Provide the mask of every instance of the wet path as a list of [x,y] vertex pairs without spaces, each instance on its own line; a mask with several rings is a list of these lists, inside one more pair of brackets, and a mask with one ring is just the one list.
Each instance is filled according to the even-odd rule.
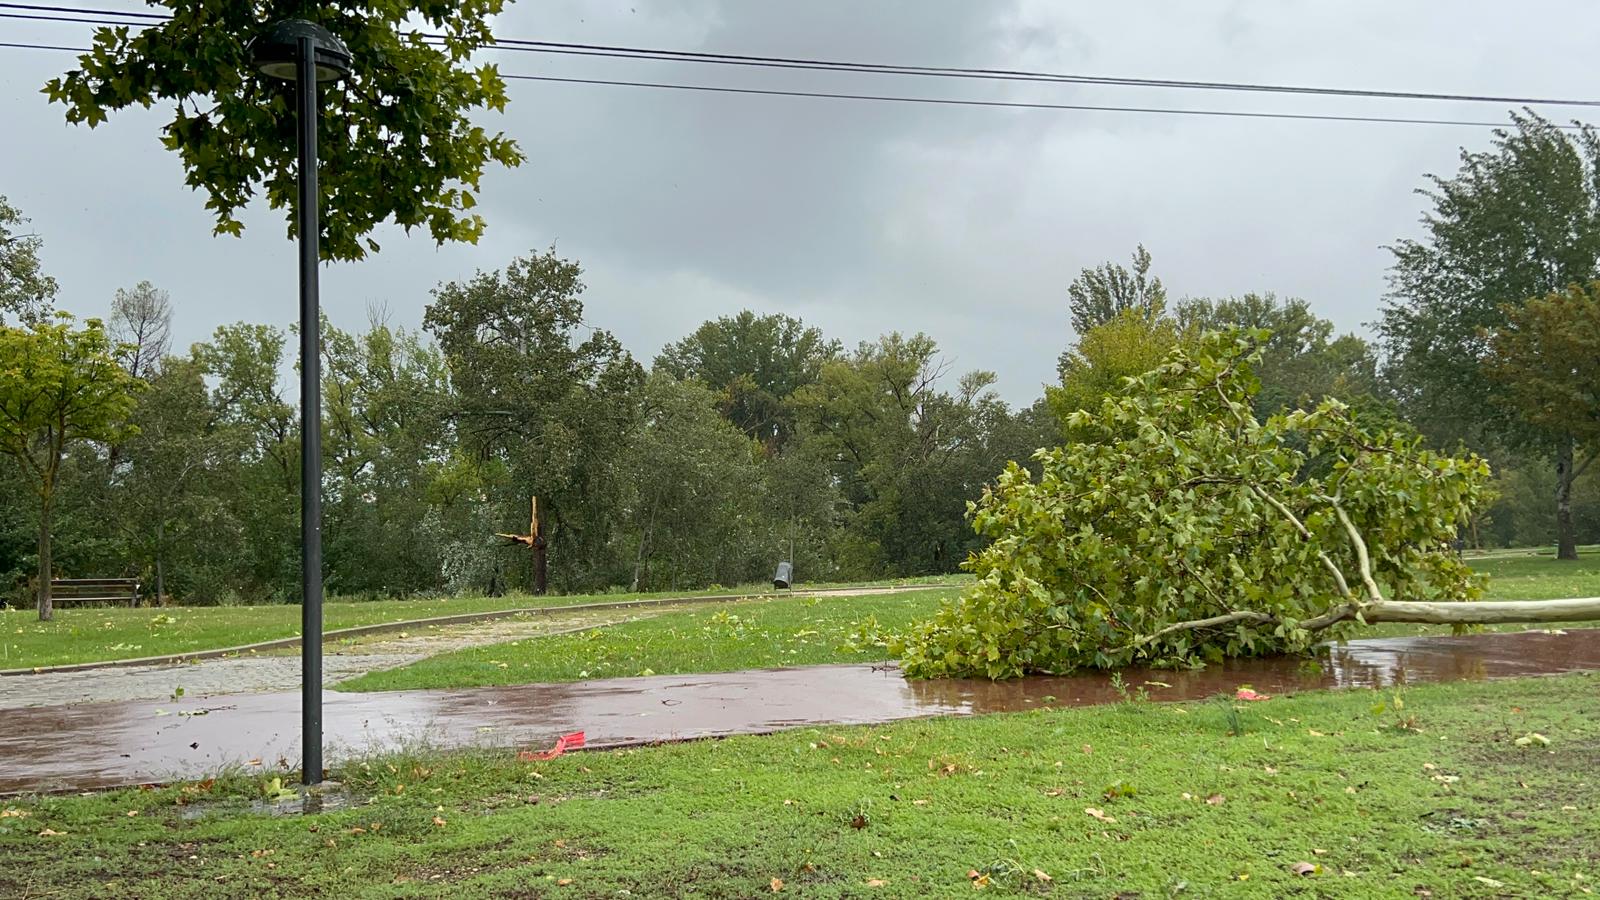
[[[205,697],[244,693],[297,691],[302,676],[299,649],[164,664],[43,673],[0,678],[0,716],[8,709],[76,704],[165,700],[181,689],[183,695]],[[615,624],[659,615],[674,608],[638,610],[597,610],[549,613],[427,629],[415,633],[401,632],[327,644],[323,669],[325,687],[375,671],[404,666],[436,654]]]
[[[330,760],[422,743],[432,747],[542,745],[561,732],[584,729],[591,747],[768,731],[811,724],[864,724],[935,715],[958,715],[1111,702],[1120,697],[1103,674],[1035,678],[999,683],[960,680],[905,681],[894,668],[848,665],[455,690],[325,694],[324,718]],[[0,736],[0,792],[102,786],[203,776],[227,765],[287,767],[298,757],[298,693],[267,693],[149,703],[86,704],[5,711]],[[1327,652],[1318,672],[1297,659],[1238,660],[1197,672],[1124,670],[1123,682],[1157,700],[1200,699],[1248,683],[1261,692],[1484,679],[1600,669],[1600,629],[1563,633],[1534,632],[1355,641]]]

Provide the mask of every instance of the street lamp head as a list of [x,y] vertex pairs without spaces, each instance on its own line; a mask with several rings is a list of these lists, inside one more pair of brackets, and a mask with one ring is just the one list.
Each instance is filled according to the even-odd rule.
[[259,71],[268,76],[293,81],[297,79],[297,65],[301,38],[310,38],[317,82],[336,81],[350,73],[352,56],[346,45],[326,29],[314,23],[299,19],[290,19],[275,23],[251,41],[249,48],[253,64]]

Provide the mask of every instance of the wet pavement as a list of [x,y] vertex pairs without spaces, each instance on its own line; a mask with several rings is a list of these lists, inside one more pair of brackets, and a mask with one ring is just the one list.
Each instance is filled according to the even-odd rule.
[[[962,715],[1112,702],[1122,697],[1104,673],[998,682],[962,680],[906,681],[893,666],[846,665],[438,691],[325,693],[324,724],[330,761],[408,747],[545,746],[558,734],[583,729],[591,748],[780,730],[814,724],[871,724],[916,717]],[[148,702],[102,703],[6,710],[0,732],[0,792],[89,788],[201,777],[231,765],[266,770],[291,767],[298,756],[299,694],[282,692]],[[1600,629],[1357,641],[1327,650],[1316,667],[1299,658],[1236,660],[1199,671],[1123,670],[1122,681],[1130,690],[1146,690],[1152,700],[1199,699],[1248,685],[1265,693],[1336,687],[1363,687],[1551,674],[1600,669]]]

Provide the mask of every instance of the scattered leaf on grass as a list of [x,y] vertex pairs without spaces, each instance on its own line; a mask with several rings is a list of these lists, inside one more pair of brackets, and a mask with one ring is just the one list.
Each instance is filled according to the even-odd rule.
[[573,880],[574,879],[568,878],[557,879],[556,884],[559,886],[567,886],[572,884]]
[[1520,747],[1539,746],[1549,746],[1551,742],[1548,738],[1541,734],[1529,732],[1530,733],[1515,740],[1515,745]]
[[1482,876],[1475,876],[1474,880],[1487,886],[1493,888],[1505,887],[1504,882],[1494,879]]
[[1205,801],[1208,805],[1216,806],[1221,805],[1225,802],[1225,797],[1219,793],[1208,796]]
[[874,887],[874,888],[887,886],[890,883],[884,879],[873,878],[871,879],[867,879],[865,883],[867,887]]
[[67,833],[63,831],[59,831],[49,828],[44,828],[39,834],[40,837],[59,836]]
[[1038,881],[1047,883],[1052,881],[1052,877],[1040,869],[1033,869],[1033,874]]
[[0,810],[0,819],[11,818],[24,818],[31,815],[28,811],[15,808],[7,807]]
[[1093,807],[1089,807],[1084,809],[1084,813],[1100,821],[1107,823],[1115,823],[1116,819],[1104,813],[1104,811]]
[[439,816],[435,816],[432,821],[435,826],[442,827],[447,824],[447,820],[444,818]]
[[784,882],[780,879],[775,877],[770,880],[770,888],[771,892],[776,893],[781,892],[784,888]]

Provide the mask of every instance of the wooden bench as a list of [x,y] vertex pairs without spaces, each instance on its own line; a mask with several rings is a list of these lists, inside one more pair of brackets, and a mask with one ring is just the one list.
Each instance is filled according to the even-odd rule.
[[82,578],[78,579],[53,579],[51,583],[52,602],[56,605],[103,603],[125,603],[132,608],[138,604],[140,583],[136,578],[110,578],[98,579]]

